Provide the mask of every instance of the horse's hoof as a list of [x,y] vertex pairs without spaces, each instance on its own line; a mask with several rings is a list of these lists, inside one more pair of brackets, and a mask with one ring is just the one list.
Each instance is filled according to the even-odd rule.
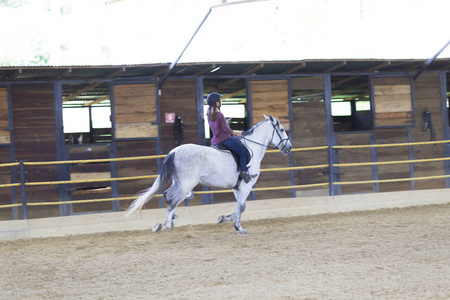
[[153,226],[152,231],[154,232],[158,232],[162,230],[162,228],[163,228],[161,223],[157,223]]
[[238,234],[246,234],[248,233],[244,230],[240,230],[239,232],[238,230]]
[[170,226],[167,226],[165,225],[166,228],[169,232],[172,231],[173,227],[174,229],[174,222],[170,222]]
[[218,224],[226,222],[225,221],[225,217],[226,219],[225,215],[221,215],[221,217],[220,215],[217,221]]

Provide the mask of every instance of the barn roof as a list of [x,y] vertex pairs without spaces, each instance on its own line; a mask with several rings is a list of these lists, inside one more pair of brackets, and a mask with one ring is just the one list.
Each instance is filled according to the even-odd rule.
[[[327,60],[270,61],[209,62],[181,63],[177,64],[170,75],[175,77],[190,76],[235,76],[258,75],[281,75],[327,73],[371,73],[375,71],[390,72],[414,72],[420,69],[426,61],[421,59],[411,59],[379,60],[381,59],[363,60],[348,59],[350,60],[327,59]],[[156,79],[164,74],[171,63],[160,63],[156,64],[115,65],[93,66],[26,66],[0,67],[0,82],[16,82],[50,80],[97,80],[123,78],[143,78]],[[450,66],[450,59],[437,59],[429,66],[428,70],[448,70]]]
[[[205,94],[214,89],[223,94],[233,94],[235,98],[245,97],[245,81],[236,79],[250,76],[265,75],[283,76],[288,75],[307,75],[331,72],[335,79],[347,76],[347,83],[338,87],[346,93],[362,93],[358,90],[350,92],[353,86],[359,86],[365,80],[365,76],[352,76],[356,74],[370,74],[374,72],[417,72],[424,64],[425,60],[303,60],[301,61],[255,61],[239,62],[183,63],[176,65],[172,72],[172,77],[204,76],[204,82]],[[137,78],[159,80],[169,67],[170,63],[159,63],[161,64],[100,66],[8,67],[0,67],[0,85],[4,82],[26,82],[63,80],[63,98],[74,103],[97,103],[102,99],[109,99],[109,87],[107,82],[96,84],[99,82],[111,79],[133,80]],[[450,65],[448,59],[437,59],[429,66],[428,70],[448,70]]]

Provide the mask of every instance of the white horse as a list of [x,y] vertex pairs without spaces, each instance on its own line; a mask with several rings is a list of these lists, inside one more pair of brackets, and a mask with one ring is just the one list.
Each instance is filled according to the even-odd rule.
[[[206,186],[222,188],[233,188],[237,183],[239,176],[235,160],[229,152],[219,151],[212,147],[203,146],[192,144],[185,144],[173,149],[165,159],[160,174],[151,187],[143,192],[128,208],[125,216],[129,216],[142,208],[144,204],[157,194],[162,192],[171,178],[173,183],[163,194],[167,203],[167,214],[164,227],[170,231],[174,225],[173,220],[179,217],[175,214],[175,208],[190,194],[192,189],[199,183]],[[267,148],[270,144],[274,147],[279,149],[283,155],[287,155],[293,146],[279,120],[269,115],[269,117],[265,116],[265,120],[259,123],[243,135],[242,140],[251,154],[249,173],[254,175],[248,183],[241,181],[239,187],[233,189],[237,204],[236,212],[226,216],[220,216],[218,222],[220,223],[234,220],[235,229],[241,234],[247,233],[240,225],[242,211],[244,213],[246,199],[259,176],[261,163]],[[157,223],[153,228],[154,232],[162,230],[164,225]]]

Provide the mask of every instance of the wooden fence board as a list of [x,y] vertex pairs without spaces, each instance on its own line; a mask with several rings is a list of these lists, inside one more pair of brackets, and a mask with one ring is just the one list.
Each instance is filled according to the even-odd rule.
[[255,92],[264,92],[283,91],[287,91],[288,89],[288,81],[286,80],[264,80],[262,81],[251,81],[250,85],[252,93]]
[[264,120],[264,114],[268,115],[270,114],[278,118],[286,130],[290,130],[290,122],[285,118],[289,118],[288,80],[266,80],[264,81],[254,81],[250,82],[252,101],[252,108],[253,124],[257,124],[259,122]]
[[156,92],[156,84],[131,84],[129,85],[115,85],[113,89],[114,91],[115,117],[116,119],[115,138],[134,138],[157,137],[159,132],[158,126],[151,123],[157,121]]
[[10,131],[8,130],[9,126],[8,101],[7,103],[8,95],[8,89],[6,88],[0,88],[0,143],[5,144],[7,144],[11,142],[10,137]]
[[158,125],[154,125],[150,123],[123,123],[121,124],[116,124],[116,138],[138,138],[153,137],[158,136]]
[[384,95],[406,94],[410,94],[411,90],[411,89],[410,85],[377,85],[379,86],[374,86],[374,94],[375,96]]

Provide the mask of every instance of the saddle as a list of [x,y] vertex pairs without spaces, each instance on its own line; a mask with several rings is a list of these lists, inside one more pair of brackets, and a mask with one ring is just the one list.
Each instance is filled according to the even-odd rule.
[[[240,172],[240,160],[239,155],[238,155],[221,143],[218,144],[210,146],[216,149],[216,150],[225,151],[231,153],[236,163],[237,167],[237,171]],[[251,156],[249,151],[247,147],[241,143],[240,139],[236,139],[242,146],[245,149],[247,158],[247,164],[249,164],[251,159]]]
[[[237,166],[237,172],[240,172],[240,160],[239,156],[224,145],[221,143],[218,144],[210,146],[214,148],[217,150],[225,152],[232,154]],[[247,162],[249,165],[251,158],[251,156],[249,151],[247,147],[246,146],[242,144],[240,139],[236,139],[242,145],[246,152],[247,158]],[[239,189],[239,186],[242,179],[240,175],[233,189]],[[252,179],[253,178],[257,175],[251,175]]]

